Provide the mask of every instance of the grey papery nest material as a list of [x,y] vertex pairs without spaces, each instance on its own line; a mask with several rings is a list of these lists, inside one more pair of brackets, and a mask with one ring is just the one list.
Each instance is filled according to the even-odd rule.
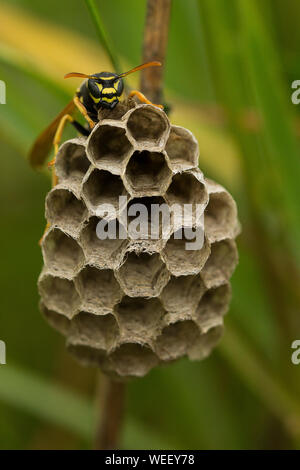
[[[56,166],[59,184],[50,191],[46,199],[46,217],[52,223],[42,242],[44,266],[38,282],[41,299],[41,309],[49,323],[67,337],[67,348],[84,364],[97,365],[115,378],[143,376],[156,365],[173,361],[183,356],[193,359],[202,359],[210,354],[223,333],[223,317],[228,308],[231,292],[229,280],[236,266],[238,258],[235,239],[239,231],[236,205],[232,197],[223,187],[212,181],[205,179],[198,167],[198,144],[192,133],[181,127],[171,125],[165,113],[152,105],[139,105],[129,102],[102,116],[88,138],[75,138],[62,144],[57,157]],[[176,234],[183,222],[172,213],[172,225],[168,234],[160,224],[158,239],[137,239],[128,232],[125,239],[98,239],[96,232],[97,224],[104,216],[117,224],[119,230],[123,229],[124,216],[129,218],[127,209],[139,202],[150,208],[152,203],[183,204],[198,204],[204,217],[204,244],[199,250],[185,250],[187,239],[177,239]],[[193,212],[188,223],[195,229],[201,226],[203,218]],[[109,204],[116,209],[112,214],[103,214],[103,204]],[[119,196],[125,196],[123,205],[119,206]]]

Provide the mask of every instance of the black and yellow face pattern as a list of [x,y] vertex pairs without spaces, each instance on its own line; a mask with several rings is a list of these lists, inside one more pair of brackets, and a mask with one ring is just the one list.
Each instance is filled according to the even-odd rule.
[[95,107],[98,108],[103,107],[107,108],[112,109],[117,105],[123,92],[124,87],[123,80],[116,74],[109,72],[102,72],[92,75],[96,78],[92,78],[88,79],[87,84],[89,95],[93,102]]

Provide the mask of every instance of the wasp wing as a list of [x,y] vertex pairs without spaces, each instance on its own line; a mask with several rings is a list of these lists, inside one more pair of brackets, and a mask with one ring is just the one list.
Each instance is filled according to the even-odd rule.
[[75,109],[75,105],[72,99],[67,105],[56,117],[50,124],[38,137],[34,143],[29,153],[28,159],[32,167],[37,168],[42,167],[45,162],[53,144],[53,140],[58,126],[61,120],[64,115],[73,113]]

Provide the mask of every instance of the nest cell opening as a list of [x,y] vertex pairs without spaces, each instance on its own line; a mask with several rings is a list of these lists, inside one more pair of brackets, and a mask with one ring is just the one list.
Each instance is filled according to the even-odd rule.
[[60,182],[65,181],[80,183],[85,175],[89,168],[90,164],[89,160],[87,158],[84,145],[80,145],[74,142],[66,142],[61,148],[58,154],[56,161],[56,171]]
[[116,274],[122,288],[127,295],[131,297],[153,297],[158,295],[169,280],[169,273],[165,265],[157,253],[153,254],[143,253],[138,254],[134,252],[129,252],[126,259]]
[[46,217],[51,223],[56,225],[65,230],[71,229],[72,230],[77,231],[79,226],[85,218],[86,214],[86,208],[82,201],[78,200],[73,193],[66,189],[58,188],[54,188],[48,195],[46,201]]
[[166,313],[160,301],[155,298],[149,299],[133,298],[125,296],[115,309],[122,335],[125,340],[148,341],[155,337],[160,328],[162,318]]
[[205,228],[211,242],[218,241],[227,237],[231,237],[236,225],[236,210],[234,202],[229,194],[225,192],[220,192],[218,193],[211,193],[209,197],[209,202],[205,210]]
[[71,344],[76,345],[91,347],[102,350],[109,350],[116,342],[119,335],[119,328],[113,314],[99,315],[101,316],[82,311],[76,315],[72,321],[70,334],[68,339]]
[[198,274],[201,270],[209,257],[210,251],[210,246],[201,228],[192,229],[187,227],[183,227],[172,234],[165,247],[163,250],[162,255],[171,273],[175,276]]
[[78,308],[80,303],[80,299],[73,282],[67,279],[63,279],[58,277],[54,277],[50,275],[46,275],[40,280],[39,287],[40,292],[43,302],[48,309],[53,311],[58,312],[70,319],[71,319]]
[[119,211],[119,197],[127,194],[120,176],[114,175],[107,171],[104,170],[94,169],[83,186],[83,193],[87,200],[91,205],[94,210],[100,211],[99,216],[107,216],[108,209],[103,205],[112,205],[116,213]]
[[135,151],[130,159],[126,169],[126,179],[131,193],[136,196],[144,196],[146,192],[148,195],[159,195],[164,193],[171,179],[171,171],[167,164],[164,154],[157,152],[152,152],[144,150],[145,151]]
[[63,315],[54,311],[49,309],[41,302],[40,305],[40,309],[44,316],[46,320],[50,325],[51,326],[62,334],[67,335],[71,324],[70,320]]
[[231,297],[231,288],[229,283],[218,287],[207,290],[200,302],[197,309],[196,315],[196,319],[197,323],[202,330],[206,331],[210,327],[217,321],[226,314],[229,304]]
[[183,321],[179,321],[164,328],[163,332],[157,339],[155,345],[155,352],[161,360],[167,361],[174,360],[187,354],[189,350],[199,338],[200,334],[198,327],[192,320],[187,320]]
[[91,266],[86,266],[79,274],[76,279],[76,286],[81,295],[81,298],[84,304],[84,308],[93,312],[100,314],[106,313],[108,310],[112,310],[114,306],[121,298],[121,291],[118,283],[115,278],[112,270],[108,269],[100,270]]
[[181,174],[178,174],[173,177],[172,182],[167,192],[166,196],[170,204],[204,204],[207,200],[208,196],[206,191],[205,184],[197,179],[192,173],[185,173]]
[[166,146],[166,151],[173,167],[175,171],[181,171],[192,168],[196,167],[198,164],[198,160],[199,154],[198,149],[198,145],[195,139],[191,133],[187,130],[181,127],[172,126],[168,140]]
[[58,229],[52,229],[45,237],[42,245],[45,263],[51,271],[62,276],[71,277],[75,275],[84,261],[84,256],[81,248],[75,240]]
[[168,128],[167,119],[163,113],[163,112],[156,109],[152,106],[143,106],[133,111],[130,116],[128,120],[127,125],[129,131],[132,136],[138,144],[150,144],[158,146],[162,144],[163,140]]
[[[114,268],[118,266],[123,259],[129,241],[123,238],[126,237],[126,230],[118,220],[119,219],[114,219],[108,222],[107,220],[101,219],[94,216],[90,218],[88,223],[81,233],[81,242],[86,258],[90,264],[94,264],[101,268],[109,267]],[[113,234],[115,233],[117,237],[103,239],[99,238],[98,226],[99,222],[101,222],[105,230],[108,230],[108,223]]]
[[127,210],[127,223],[129,236],[133,239],[139,239],[144,240],[151,239],[155,240],[163,238],[164,233],[167,238],[171,230],[171,216],[169,208],[164,198],[157,196],[148,197],[134,198],[128,203]]
[[126,136],[125,129],[105,124],[106,125],[101,125],[93,131],[88,144],[88,152],[96,166],[99,165],[103,168],[108,169],[121,168],[127,158],[132,146]]
[[207,288],[215,287],[222,284],[230,279],[231,275],[232,275],[238,261],[238,255],[235,242],[232,240],[222,240],[222,241],[213,243],[211,246],[211,253],[201,273],[202,277]]
[[206,332],[202,334],[197,342],[190,350],[188,355],[191,360],[200,360],[205,358],[209,356],[211,352],[219,342],[223,334],[224,328],[222,324],[217,326],[212,327]]
[[102,349],[98,349],[87,346],[71,344],[73,343],[69,342],[67,344],[67,348],[70,354],[76,358],[83,366],[100,366],[106,356],[106,352]]
[[136,343],[131,342],[129,343],[124,343],[110,355],[110,360],[111,366],[116,373],[121,376],[141,377],[145,375],[154,367],[158,364],[159,360],[155,354],[148,346],[144,346]]
[[186,276],[172,277],[160,295],[161,300],[168,313],[168,317],[173,324],[172,318],[174,320],[189,316],[196,310],[201,298],[205,291],[204,283],[199,275],[188,275]]

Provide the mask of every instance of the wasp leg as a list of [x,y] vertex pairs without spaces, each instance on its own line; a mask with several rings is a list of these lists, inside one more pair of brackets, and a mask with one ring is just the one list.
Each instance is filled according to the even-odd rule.
[[75,105],[84,117],[88,123],[91,129],[95,126],[95,124],[93,120],[89,117],[87,111],[85,107],[81,102],[78,96],[75,96],[74,100],[73,100]]
[[71,123],[78,132],[82,135],[86,137],[88,137],[89,136],[91,131],[87,129],[78,122],[78,121],[75,120],[72,122]]
[[[68,114],[65,114],[61,119],[57,128],[54,138],[53,142],[54,148],[54,156],[52,160],[48,163],[48,167],[53,167],[53,171],[56,158],[56,156],[58,152],[59,145],[61,140],[63,131],[65,126],[68,121],[72,123],[74,120],[72,116]],[[52,180],[52,187],[56,185],[57,183],[57,178],[54,176]]]
[[150,104],[160,108],[161,109],[165,108],[161,105],[155,104],[150,101],[146,98],[144,94],[143,94],[139,91],[135,90],[132,90],[129,94],[128,98],[129,97],[137,96],[139,100],[143,103]]

